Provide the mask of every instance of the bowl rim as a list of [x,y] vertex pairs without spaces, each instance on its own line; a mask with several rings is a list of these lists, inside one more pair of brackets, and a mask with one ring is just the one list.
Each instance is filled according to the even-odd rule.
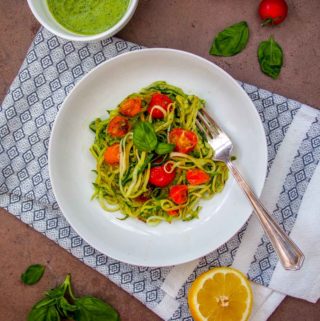
[[35,7],[32,0],[27,0],[29,7],[32,12],[34,16],[42,26],[43,26],[52,33],[62,38],[67,40],[76,41],[87,42],[100,40],[111,37],[125,27],[132,17],[138,5],[139,0],[130,0],[128,7],[125,13],[121,19],[113,26],[105,31],[97,34],[91,35],[84,35],[73,33],[67,29],[62,26],[60,26],[71,33],[63,33],[50,26],[38,11]]

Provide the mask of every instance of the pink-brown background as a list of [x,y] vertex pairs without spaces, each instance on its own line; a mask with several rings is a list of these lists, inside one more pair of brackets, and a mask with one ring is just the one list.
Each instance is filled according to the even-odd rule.
[[[288,97],[319,108],[320,104],[320,0],[288,0],[289,16],[283,24],[274,28],[260,28],[257,12],[258,1],[250,0],[141,0],[132,21],[117,35],[125,39],[149,47],[170,47],[189,51],[209,59],[223,68],[235,78],[281,94]],[[113,304],[119,312],[123,321],[159,321],[160,319],[135,299],[117,287],[102,275],[86,266],[54,243],[22,223],[2,209],[0,211],[0,320],[9,321],[23,321],[32,305],[41,297],[44,291],[62,281],[67,273],[71,271],[76,294],[93,294]],[[28,8],[26,0],[0,0],[0,99],[2,100],[20,66],[28,48],[39,26]],[[213,36],[224,27],[244,19],[249,23],[251,35],[246,50],[237,56],[226,58],[211,57],[208,52]],[[268,38],[272,33],[285,52],[285,63],[279,79],[275,81],[267,77],[260,72],[256,56],[257,47],[259,42]],[[286,298],[268,321],[320,321],[320,303],[314,304],[292,298]],[[30,287],[22,285],[19,279],[24,269],[32,263],[41,263],[47,266],[46,272],[43,278],[37,285]]]

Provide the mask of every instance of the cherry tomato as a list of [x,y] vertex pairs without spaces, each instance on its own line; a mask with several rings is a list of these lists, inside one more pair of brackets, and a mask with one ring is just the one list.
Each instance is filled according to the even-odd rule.
[[264,22],[265,24],[269,24],[270,23],[276,25],[282,23],[285,19],[287,17],[288,9],[287,3],[283,0],[262,0],[260,3],[258,11],[261,18]]
[[206,183],[210,180],[210,176],[204,171],[200,169],[195,169],[197,168],[193,169],[187,170],[186,177],[188,181],[191,185],[200,185]]
[[175,170],[171,173],[165,172],[165,168],[169,171],[171,170],[172,166],[171,164],[166,165],[166,163],[160,166],[152,167],[150,171],[149,183],[156,186],[160,187],[164,187],[171,183],[174,179],[176,174]]
[[170,216],[176,216],[180,213],[179,212],[178,210],[171,210],[167,211],[167,214]]
[[127,119],[121,116],[115,116],[110,122],[107,131],[111,136],[116,137],[123,137],[129,130],[129,124]]
[[151,116],[155,119],[160,119],[164,118],[164,115],[162,111],[158,109],[151,109],[155,106],[159,106],[166,110],[167,112],[168,108],[168,105],[172,103],[172,101],[167,95],[159,93],[154,93],[156,94],[153,94],[147,110],[149,114],[152,112]]
[[177,204],[183,204],[187,202],[188,198],[188,189],[187,185],[175,185],[170,188],[169,195],[173,202],[174,202]]
[[198,141],[197,136],[194,132],[180,128],[175,128],[170,131],[169,135],[169,139],[170,143],[175,144],[175,151],[183,153],[188,153],[192,151],[195,147],[196,146]]
[[120,144],[118,143],[116,143],[107,148],[104,154],[104,158],[105,162],[111,165],[115,165],[119,164],[120,160]]
[[141,102],[141,98],[137,97],[135,98],[129,98],[122,102],[120,106],[120,113],[125,116],[129,117],[133,117],[139,113],[141,112],[142,105]]

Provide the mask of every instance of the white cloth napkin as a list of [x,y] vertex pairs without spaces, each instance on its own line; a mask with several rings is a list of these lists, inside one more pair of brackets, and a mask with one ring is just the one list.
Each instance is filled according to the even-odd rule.
[[[250,282],[253,290],[254,300],[251,321],[263,321],[268,319],[284,298],[288,295],[315,303],[320,298],[320,251],[318,246],[320,239],[320,166],[318,161],[316,168],[304,194],[298,213],[297,219],[291,231],[290,236],[299,246],[305,256],[303,267],[298,271],[286,271],[278,261],[268,287],[262,286],[254,282]],[[275,207],[284,182],[295,158],[297,148],[305,138],[305,134],[313,123],[319,123],[319,112],[307,106],[303,106],[298,112],[289,128],[286,136],[281,145],[270,169],[261,198],[267,209],[272,211]],[[165,319],[174,313],[179,305],[175,299],[181,286],[186,282],[189,276],[199,263],[198,260],[178,266],[171,270],[161,288],[168,294],[158,306],[156,312]],[[246,273],[249,269],[263,235],[263,231],[256,217],[252,215],[248,223],[245,234],[235,256],[232,266]],[[313,140],[313,144],[318,149],[316,155],[320,155],[320,130]]]

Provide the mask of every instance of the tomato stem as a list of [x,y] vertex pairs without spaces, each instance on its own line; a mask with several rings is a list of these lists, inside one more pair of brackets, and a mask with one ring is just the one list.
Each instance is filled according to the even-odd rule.
[[265,27],[267,25],[274,25],[274,19],[270,18],[265,19],[261,24],[261,27]]

